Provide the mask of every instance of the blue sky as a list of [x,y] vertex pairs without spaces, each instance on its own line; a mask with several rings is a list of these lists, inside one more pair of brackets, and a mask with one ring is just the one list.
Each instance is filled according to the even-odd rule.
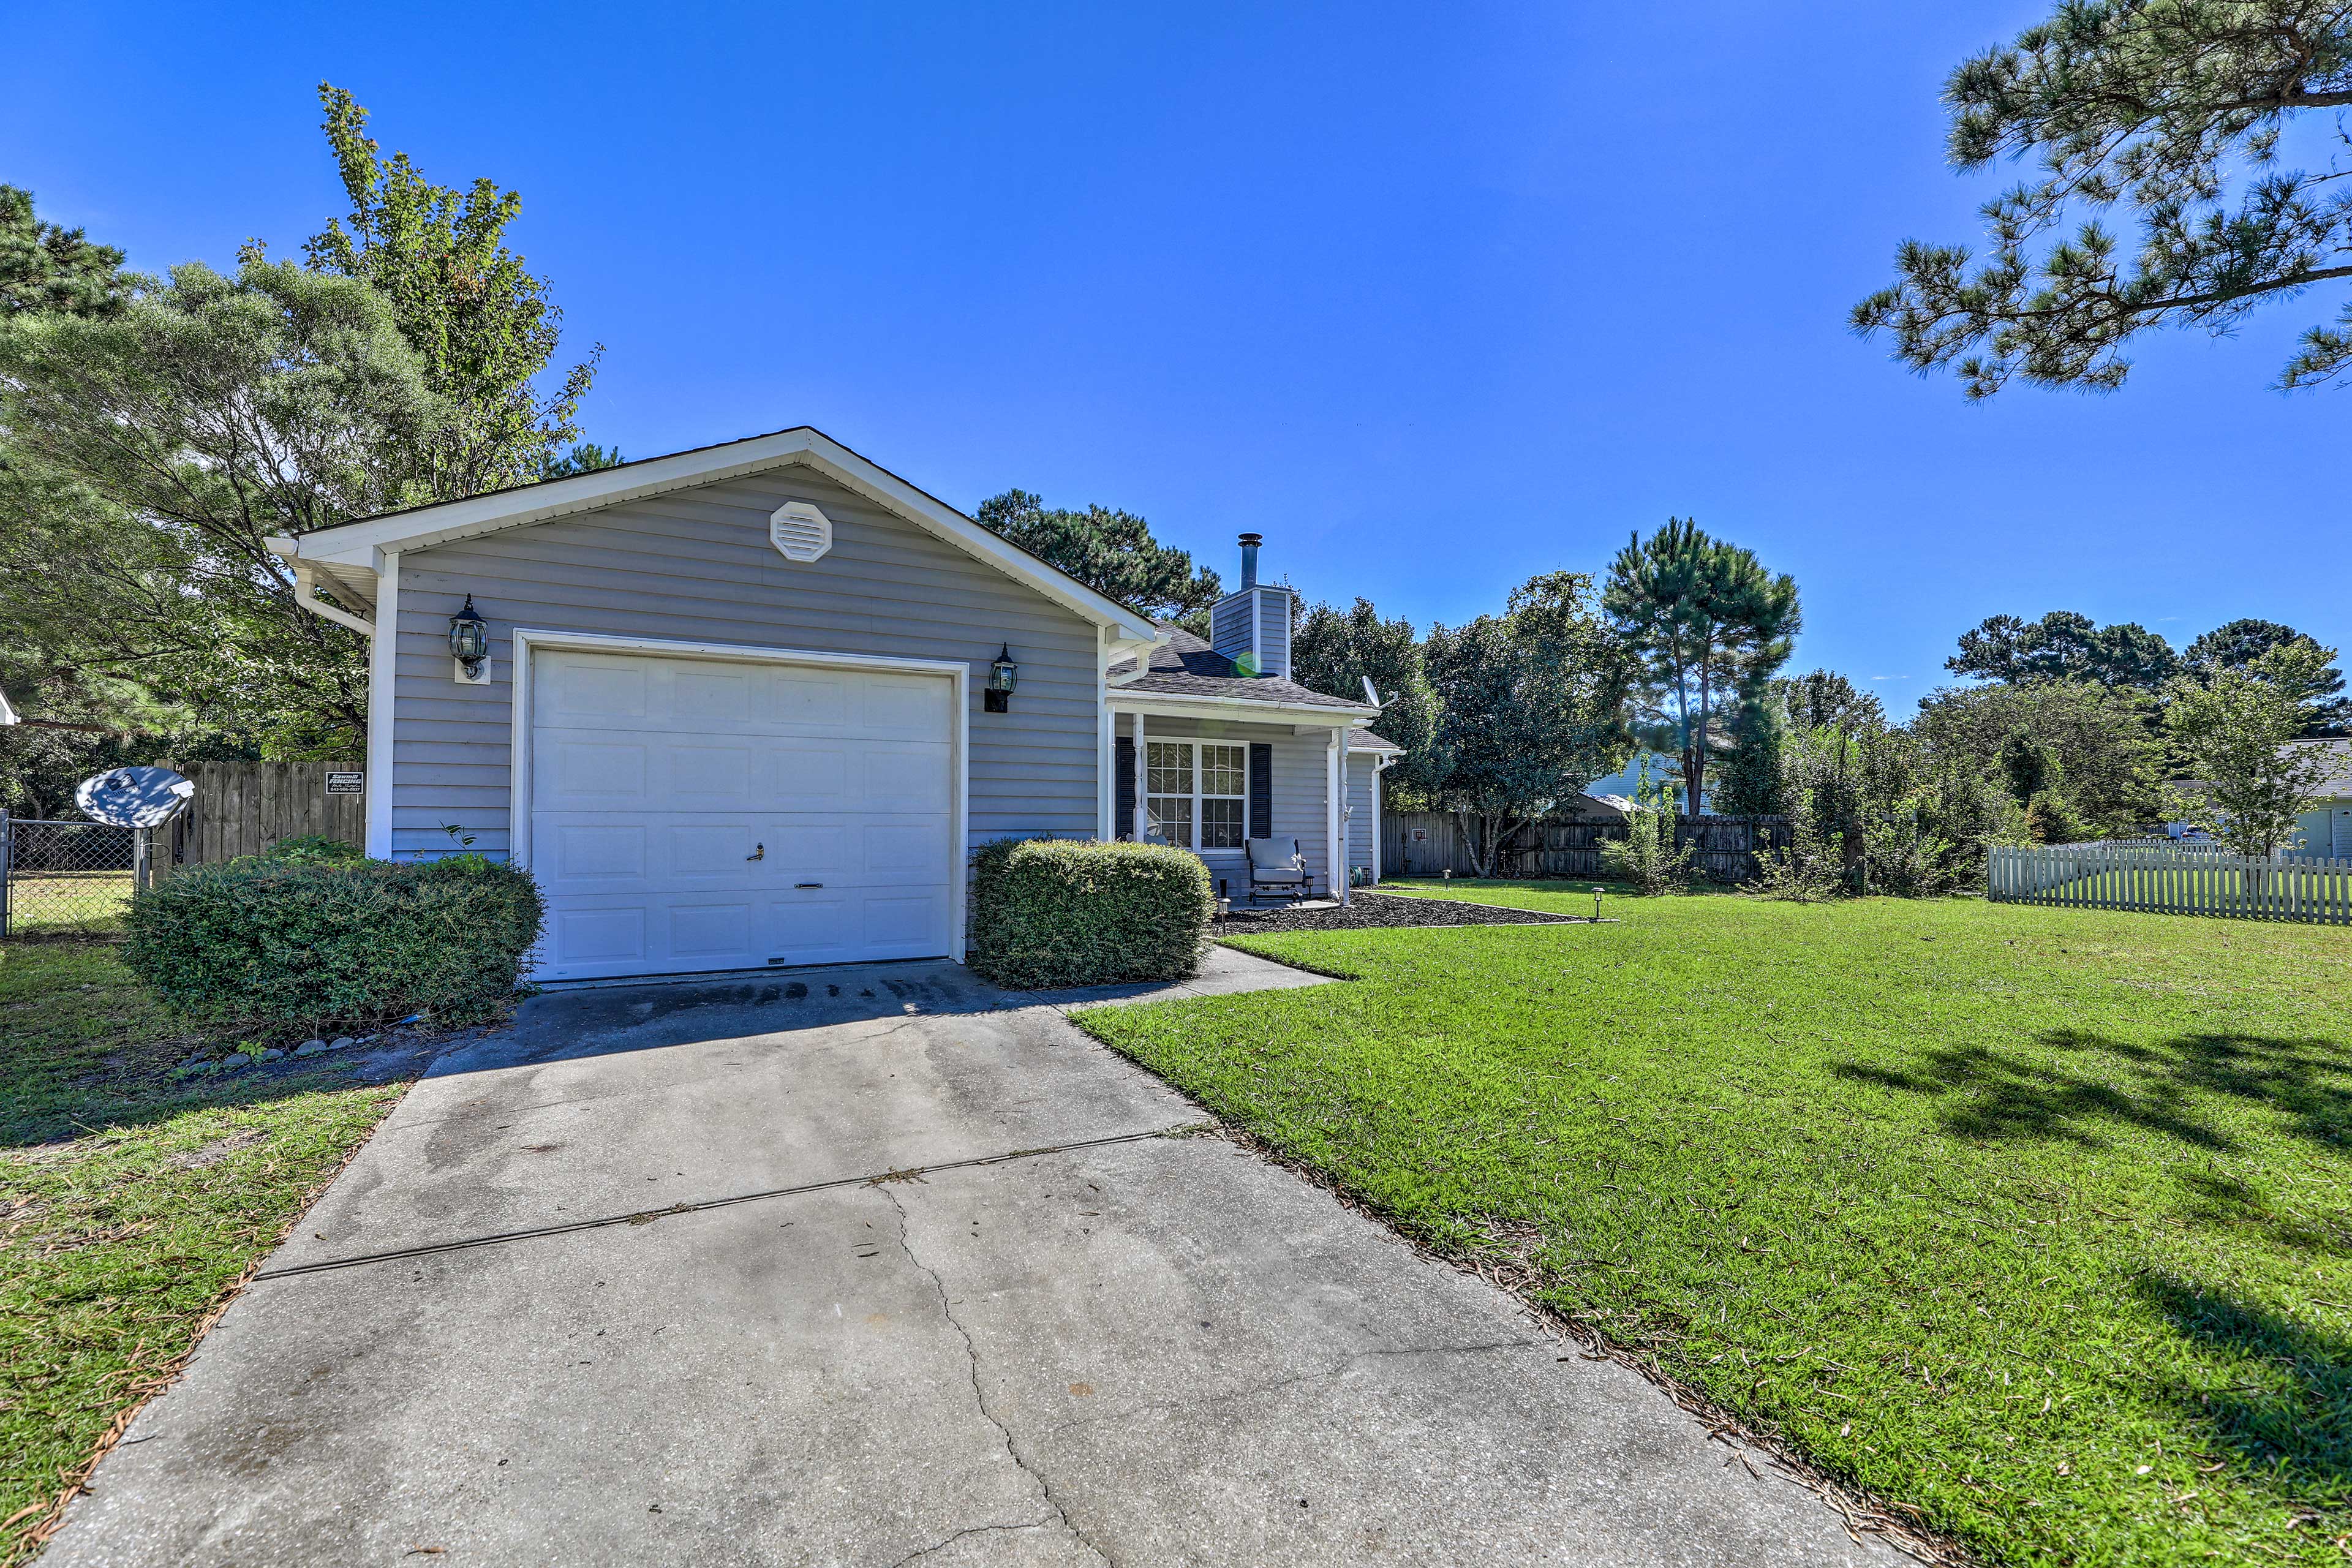
[[2268,389],[2299,330],[2335,312],[2329,296],[2270,310],[2231,340],[2168,333],[2139,349],[2132,384],[2105,398],[2015,389],[1982,407],[1902,371],[1843,328],[1846,308],[1885,280],[1900,237],[1970,238],[1992,183],[1945,168],[1937,89],[1953,63],[2042,15],[2043,5],[1773,5],[1241,7],[670,5],[111,6],[0,0],[0,176],[151,268],[192,257],[225,264],[249,234],[286,253],[341,206],[312,94],[321,77],[355,91],[381,140],[449,184],[486,173],[525,197],[515,243],[552,280],[574,342],[606,345],[589,432],[633,457],[812,423],[966,510],[1006,486],[1129,508],[1232,576],[1234,532],[1265,531],[1268,566],[1318,597],[1365,596],[1419,623],[1470,617],[1538,570],[1601,567],[1631,531],[1684,513],[1798,577],[1807,620],[1797,659],[1874,681],[1898,712],[1936,682],[1958,633],[1996,611],[2140,620],[2176,641],[2240,615],[2285,620],[2339,646],[2352,639],[2342,505],[2315,490],[2352,403]]

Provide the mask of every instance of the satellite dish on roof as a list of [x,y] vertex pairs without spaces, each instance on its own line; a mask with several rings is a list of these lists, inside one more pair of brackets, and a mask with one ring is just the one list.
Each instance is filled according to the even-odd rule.
[[92,818],[100,823],[133,827],[154,827],[167,823],[181,811],[194,792],[191,780],[170,769],[157,766],[133,766],[115,769],[84,779],[76,789],[76,804]]

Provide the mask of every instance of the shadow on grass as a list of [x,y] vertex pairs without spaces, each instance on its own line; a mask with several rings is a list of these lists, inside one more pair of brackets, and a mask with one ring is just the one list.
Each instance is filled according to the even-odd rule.
[[[2352,1046],[2335,1040],[2213,1033],[2183,1034],[2148,1047],[2074,1029],[2039,1036],[2040,1043],[2063,1054],[2060,1063],[2032,1061],[1992,1047],[1971,1046],[1925,1050],[1901,1068],[1848,1061],[1832,1066],[1837,1077],[1897,1090],[1951,1098],[1940,1115],[1946,1131],[1969,1140],[2066,1140],[2095,1147],[2104,1143],[2103,1128],[2129,1127],[2160,1133],[2204,1152],[2236,1152],[2238,1140],[2193,1110],[2194,1097],[2217,1095],[2273,1110],[2292,1134],[2336,1150],[2344,1146],[2352,1125]],[[2074,1070],[2063,1057],[2095,1058],[2104,1073]]]
[[20,1075],[0,1071],[0,1151],[33,1149],[67,1142],[96,1132],[142,1128],[211,1110],[241,1109],[300,1096],[412,1078],[423,1070],[425,1057],[390,1058],[372,1055],[356,1060],[315,1061],[309,1059],[254,1067],[230,1076],[173,1080],[166,1068],[98,1068],[60,1084],[28,1082]]
[[2173,1390],[2172,1396],[2190,1419],[2251,1467],[2277,1470],[2309,1500],[2340,1507],[2352,1499],[2352,1346],[2343,1337],[2160,1272],[2144,1276],[2135,1287],[2137,1294],[2207,1357],[2214,1371],[2213,1388]]

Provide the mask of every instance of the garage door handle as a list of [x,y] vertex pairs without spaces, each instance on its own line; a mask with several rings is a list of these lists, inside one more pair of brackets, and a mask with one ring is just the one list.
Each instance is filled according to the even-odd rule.
[[824,885],[821,882],[801,882],[795,884],[796,889],[822,889]]
[[754,861],[763,859],[764,856],[764,846],[763,842],[757,845],[753,853],[746,857],[746,861]]

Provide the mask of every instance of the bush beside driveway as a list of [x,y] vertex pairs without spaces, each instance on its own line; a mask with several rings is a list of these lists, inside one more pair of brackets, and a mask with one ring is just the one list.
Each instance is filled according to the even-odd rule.
[[[1291,934],[1235,940],[1249,950],[1359,978],[1358,984],[1087,1015],[1084,1026],[1280,1151],[1329,1175],[1416,1237],[1454,1256],[1512,1249],[1535,1266],[1541,1298],[1931,1526],[2000,1563],[2342,1562],[2352,1485],[2352,942],[2339,931],[1947,901],[1798,905],[1714,897],[1608,901],[1620,924]],[[1589,891],[1454,883],[1448,895],[1590,913]]]

